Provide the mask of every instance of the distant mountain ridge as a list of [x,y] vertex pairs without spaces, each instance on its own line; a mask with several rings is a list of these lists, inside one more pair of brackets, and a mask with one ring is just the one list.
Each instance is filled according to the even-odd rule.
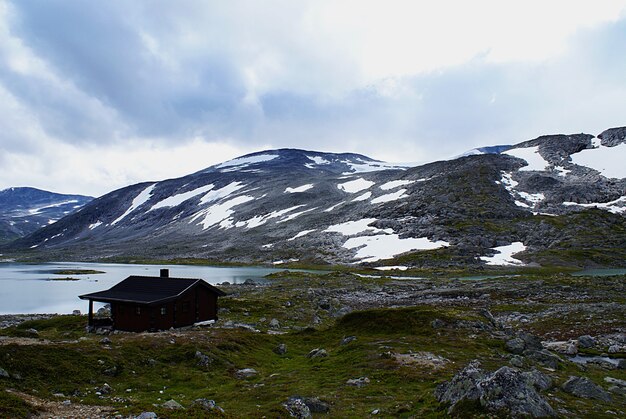
[[23,257],[105,260],[196,258],[218,261],[251,263],[366,264],[387,268],[473,266],[489,264],[509,264],[599,266],[623,266],[626,262],[626,175],[622,162],[626,156],[626,128],[612,128],[597,136],[585,134],[543,136],[514,145],[485,147],[470,155],[415,167],[396,166],[351,153],[340,154],[292,149],[268,150],[243,156],[180,178],[131,185],[95,199],[75,213],[11,244],[5,251],[18,252]]
[[74,212],[79,208],[91,201],[93,198],[88,196],[59,194],[29,187],[12,187],[0,191],[0,243],[7,242],[32,233],[45,226],[53,223],[65,216]]

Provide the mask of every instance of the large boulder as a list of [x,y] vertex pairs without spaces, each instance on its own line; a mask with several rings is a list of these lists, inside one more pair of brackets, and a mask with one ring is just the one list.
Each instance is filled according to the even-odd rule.
[[449,381],[438,386],[435,392],[436,397],[441,403],[450,403],[449,414],[456,414],[461,412],[463,402],[475,402],[488,411],[513,417],[529,416],[534,417],[542,417],[555,416],[555,412],[545,399],[538,393],[537,388],[546,388],[551,380],[538,372],[524,373],[519,370],[504,366],[492,373],[488,373],[482,370],[479,362],[473,361]]
[[312,418],[311,412],[309,408],[301,398],[290,398],[287,402],[283,404],[290,416],[300,419],[308,419]]
[[582,398],[593,399],[609,402],[611,401],[610,395],[601,387],[597,385],[587,378],[585,377],[572,376],[562,385],[562,389],[566,392]]

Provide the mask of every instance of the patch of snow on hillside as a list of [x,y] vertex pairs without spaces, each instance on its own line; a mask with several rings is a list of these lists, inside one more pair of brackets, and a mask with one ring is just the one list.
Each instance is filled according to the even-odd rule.
[[324,212],[330,212],[334,210],[336,208],[342,205],[344,203],[342,202],[339,203],[334,205],[324,210]]
[[405,271],[409,268],[406,266],[381,266],[379,267],[375,267],[374,269],[382,271],[398,270],[403,271]]
[[355,235],[360,233],[367,232],[372,232],[376,233],[381,232],[388,232],[393,233],[393,229],[388,229],[382,230],[368,225],[378,220],[375,218],[367,218],[359,220],[355,221],[349,221],[342,223],[334,225],[329,226],[324,232],[337,232],[347,236]]
[[[234,212],[232,208],[236,206],[255,199],[254,197],[250,196],[242,195],[221,203],[213,205],[195,214],[190,221],[190,224],[201,217],[205,217],[198,224],[203,226],[203,231],[210,227],[228,220]],[[232,221],[220,226],[224,228],[227,228],[232,226]]]
[[317,207],[316,207],[288,215],[287,217],[278,221],[276,222],[278,223],[276,224],[285,222],[290,221],[306,213],[313,211],[317,209]]
[[91,230],[92,230],[98,227],[103,224],[102,222],[98,220],[96,223],[94,223],[90,224],[88,228]]
[[151,207],[149,211],[165,207],[173,207],[177,206],[181,204],[187,200],[202,193],[206,193],[214,188],[214,184],[210,184],[199,188],[186,192],[174,195],[160,201]]
[[229,184],[221,188],[216,190],[212,190],[202,197],[200,201],[200,205],[219,200],[228,196],[240,189],[244,188],[246,186],[240,182],[236,181]]
[[522,148],[517,148],[509,150],[504,153],[505,154],[525,160],[529,164],[519,169],[521,171],[544,171],[549,164],[538,152],[538,146],[534,147]]
[[367,161],[360,159],[356,159],[362,163],[356,163],[352,161],[348,160],[344,160],[340,162],[349,166],[351,171],[350,173],[363,173],[393,169],[398,170],[406,170],[406,167],[397,166],[389,164],[383,162]]
[[271,219],[275,218],[279,218],[292,211],[304,206],[305,205],[298,205],[292,207],[272,212],[267,214],[254,216],[254,217],[248,220],[236,222],[235,226],[238,227],[254,228],[264,224]]
[[[79,202],[76,200],[67,200],[69,201],[64,201],[52,204],[49,204],[42,207],[32,208],[33,209],[28,209],[28,213],[31,215],[35,215],[40,214],[43,210],[47,209],[60,207],[69,204]],[[75,209],[78,206],[74,206]],[[64,213],[68,213],[67,211]]]
[[344,243],[343,247],[350,249],[358,248],[355,258],[360,259],[361,262],[374,262],[379,260],[392,258],[399,254],[416,250],[430,250],[449,246],[449,242],[441,241],[432,242],[427,238],[409,238],[401,239],[398,234],[385,234],[381,235],[366,236],[350,238]]
[[300,237],[304,236],[313,232],[317,230],[313,229],[311,230],[305,230],[296,234],[296,235],[286,241],[292,241]]
[[375,204],[389,202],[394,201],[400,199],[409,197],[410,196],[405,194],[406,190],[407,189],[401,189],[393,193],[383,195],[376,198],[371,201],[372,204]]
[[601,146],[591,149],[585,149],[577,153],[571,155],[572,162],[578,165],[588,167],[597,170],[604,176],[608,178],[617,178],[619,179],[626,178],[626,144],[622,143],[613,147]]
[[156,183],[147,187],[138,194],[133,200],[130,207],[127,209],[128,210],[110,224],[114,225],[123,219],[131,213],[150,199],[153,190],[156,185]]
[[369,199],[371,197],[372,193],[369,191],[363,194],[352,200],[353,202],[358,201],[365,201]]
[[507,266],[510,265],[523,265],[523,262],[513,257],[516,254],[522,252],[526,250],[526,246],[521,242],[514,242],[513,244],[492,248],[497,253],[492,256],[484,256],[479,258],[484,261],[489,265]]
[[534,204],[536,204],[544,200],[546,196],[542,193],[537,193],[533,194],[525,192],[520,191],[516,193],[522,198],[528,202],[530,202]]
[[563,205],[570,206],[577,206],[589,208],[596,208],[606,210],[612,213],[617,214],[626,213],[626,196],[623,196],[615,200],[605,203],[593,203],[581,204],[573,202],[563,202]]
[[331,162],[319,156],[305,156],[309,159],[315,162],[315,164],[319,165],[330,164]]
[[518,184],[519,183],[512,179],[512,173],[510,173],[502,172],[501,182],[508,191],[511,192]]
[[554,169],[557,173],[558,176],[560,176],[564,177],[568,175],[571,171],[571,170],[566,169],[563,167],[559,166],[555,166]]
[[339,189],[345,192],[352,193],[356,193],[362,191],[371,187],[376,182],[369,181],[362,178],[357,179],[353,180],[343,183],[337,185],[338,189]]
[[274,154],[261,154],[252,156],[237,158],[220,164],[215,167],[219,169],[234,166],[239,166],[246,165],[268,161],[270,161],[280,156]]
[[380,186],[380,189],[385,190],[390,190],[401,186],[405,186],[416,182],[413,180],[395,180],[386,183]]
[[288,187],[285,189],[284,193],[299,193],[304,192],[314,187],[314,185],[312,184],[307,184],[297,187],[294,188]]

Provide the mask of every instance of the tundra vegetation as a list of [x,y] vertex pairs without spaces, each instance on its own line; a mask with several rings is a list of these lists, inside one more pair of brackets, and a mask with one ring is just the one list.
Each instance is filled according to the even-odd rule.
[[[0,329],[0,417],[58,416],[127,417],[153,411],[160,417],[327,417],[496,417],[500,416],[623,417],[626,413],[626,361],[625,276],[599,277],[578,277],[546,270],[482,280],[459,280],[456,273],[432,272],[422,278],[359,275],[340,271],[319,274],[282,272],[270,276],[268,284],[219,285],[228,295],[220,299],[220,317],[216,324],[149,333],[105,332],[85,333],[85,315],[64,315],[21,322],[16,315],[11,326]],[[572,362],[574,355],[587,363]]]

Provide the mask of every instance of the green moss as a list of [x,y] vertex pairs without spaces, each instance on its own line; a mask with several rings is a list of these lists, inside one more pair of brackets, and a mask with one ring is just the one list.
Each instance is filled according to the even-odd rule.
[[38,412],[36,408],[15,395],[3,390],[0,387],[0,417],[5,418],[30,418]]

